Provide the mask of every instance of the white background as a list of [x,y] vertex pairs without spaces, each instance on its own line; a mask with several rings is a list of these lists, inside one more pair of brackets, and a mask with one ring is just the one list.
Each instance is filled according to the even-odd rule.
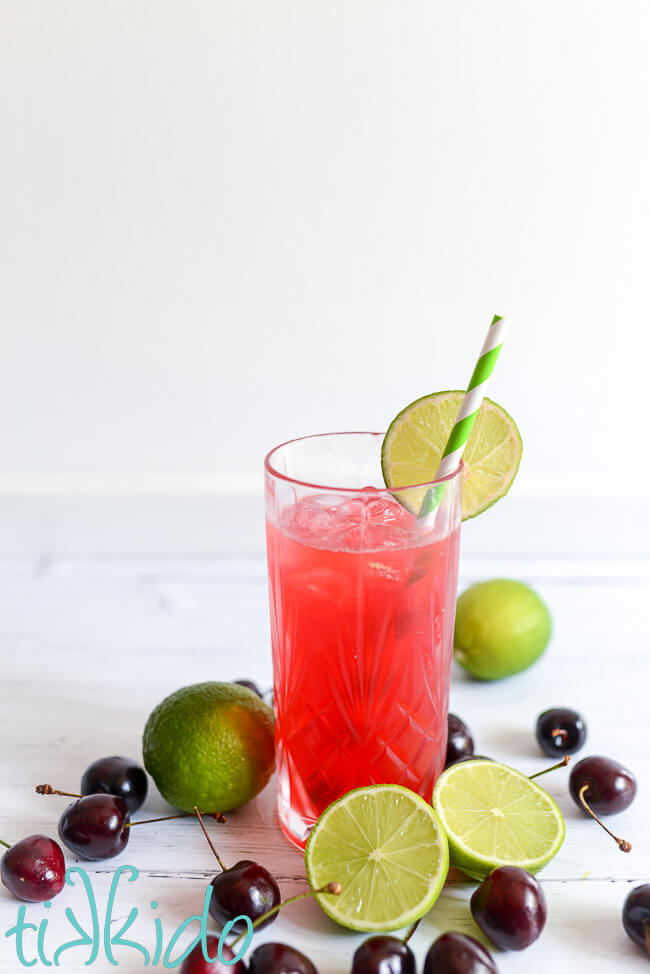
[[[271,685],[261,486],[262,454],[285,437],[340,428],[384,428],[399,409],[424,392],[465,385],[493,312],[510,313],[513,325],[491,392],[516,418],[526,443],[521,469],[509,498],[464,527],[460,586],[494,575],[525,579],[540,591],[554,615],[554,639],[537,666],[511,680],[479,685],[454,671],[451,704],[475,730],[477,750],[531,772],[546,763],[532,739],[536,713],[564,703],[586,713],[589,750],[621,759],[639,776],[639,798],[611,825],[635,847],[626,857],[571,803],[562,772],[545,779],[567,819],[567,841],[541,878],[549,903],[549,927],[525,956],[498,955],[500,971],[647,971],[647,961],[622,930],[619,911],[631,885],[649,880],[647,705],[650,554],[647,412],[650,224],[650,3],[635,0],[0,0],[0,557],[1,740],[0,837],[12,841],[24,832],[53,831],[61,806],[32,793],[37,780],[73,789],[83,768],[102,753],[136,754],[150,708],[181,684],[248,676]],[[193,823],[176,820],[141,830],[122,859],[90,867],[101,904],[116,865],[135,861],[143,878],[119,897],[123,910],[159,899],[167,932],[196,910],[215,868]],[[247,853],[277,874],[285,896],[305,888],[303,863],[274,827],[274,785],[231,819],[220,843],[227,862]],[[356,938],[335,931],[312,901],[303,901],[261,934],[306,949],[322,970],[347,972]],[[455,874],[412,942],[420,960],[435,935],[451,927],[476,935],[467,904],[472,887]],[[51,907],[49,946],[72,936],[63,914],[79,891],[67,890]],[[16,901],[0,888],[0,932],[16,920]],[[0,936],[0,971],[16,971],[14,945]],[[143,812],[155,815],[167,808],[155,791]]]
[[235,0],[228,2],[150,0],[4,0],[0,5],[0,445],[0,549],[6,553],[261,550],[261,463],[265,449],[293,435],[344,428],[382,429],[403,405],[428,391],[465,385],[493,311],[511,314],[514,326],[491,392],[515,417],[525,440],[524,460],[511,497],[465,539],[477,549],[494,542],[504,518],[521,518],[536,549],[534,502],[550,496],[575,524],[588,508],[578,547],[647,550],[648,534],[637,519],[649,491],[650,463],[645,435],[650,231],[650,7],[642,0],[445,0]]

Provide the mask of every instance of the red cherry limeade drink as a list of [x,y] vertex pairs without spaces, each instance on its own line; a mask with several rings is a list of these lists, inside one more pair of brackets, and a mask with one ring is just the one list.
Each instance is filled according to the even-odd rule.
[[295,844],[304,845],[312,825],[327,805],[350,789],[374,783],[398,783],[429,799],[445,761],[448,701],[459,545],[459,519],[449,534],[434,530],[421,538],[416,531],[414,515],[381,491],[375,498],[365,495],[348,498],[324,493],[298,499],[267,520],[267,530],[279,790],[279,813],[283,830]]

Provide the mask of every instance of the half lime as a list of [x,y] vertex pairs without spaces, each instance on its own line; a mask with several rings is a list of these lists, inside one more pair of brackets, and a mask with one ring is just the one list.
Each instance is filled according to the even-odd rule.
[[534,874],[547,864],[560,848],[565,834],[565,825],[559,807],[544,789],[516,770],[493,761],[471,760],[451,765],[440,777],[434,789],[433,804],[448,836],[451,863],[473,878],[481,880],[493,869],[505,865],[517,866]]
[[[444,450],[464,396],[463,391],[444,391],[425,396],[408,405],[390,424],[382,445],[382,469],[385,482],[390,489],[428,482],[434,479]],[[462,520],[473,517],[485,510],[506,494],[516,474],[522,454],[522,440],[514,421],[502,407],[488,398],[484,398],[463,454]],[[404,505],[416,513],[427,491],[423,488],[420,492],[413,490],[397,496]]]
[[311,887],[316,890],[330,882],[339,882],[343,888],[341,895],[334,897],[323,894],[316,897],[324,912],[341,925],[356,931],[387,931],[405,927],[421,917],[433,906],[444,884],[449,866],[448,838],[431,806],[415,793],[399,785],[375,785],[350,791],[327,808],[315,824],[305,850],[306,871]]

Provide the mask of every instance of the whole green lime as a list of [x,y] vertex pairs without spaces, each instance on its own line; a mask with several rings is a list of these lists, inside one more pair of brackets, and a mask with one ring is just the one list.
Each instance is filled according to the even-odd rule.
[[152,712],[147,721],[143,736],[143,762],[164,798],[179,809],[190,813],[196,807],[204,813],[224,812],[238,808],[254,797],[267,783],[274,769],[274,722],[272,710],[250,689],[233,683],[205,682],[181,688],[164,699]]
[[454,656],[457,662],[477,679],[496,680],[521,672],[534,663],[546,649],[551,636],[551,617],[547,606],[533,589],[518,580],[496,579],[475,584],[462,593],[457,602],[454,642]]

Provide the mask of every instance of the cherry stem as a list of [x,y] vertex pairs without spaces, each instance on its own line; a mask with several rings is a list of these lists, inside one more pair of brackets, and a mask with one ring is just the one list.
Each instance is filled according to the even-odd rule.
[[[632,847],[628,841],[618,837],[610,830],[592,810],[587,803],[584,796],[591,786],[587,783],[580,788],[579,795],[579,799],[584,810],[615,840],[621,851],[626,852],[630,852]],[[649,935],[646,927],[646,941],[648,943]],[[649,954],[650,957],[650,949]]]
[[44,784],[35,786],[35,793],[43,795],[55,795],[69,797],[81,798],[85,796],[76,793],[72,793],[55,789],[49,784]]
[[194,806],[194,813],[198,820],[210,848],[223,872],[227,871],[227,867],[225,866],[209,836],[202,817],[197,806]]
[[3,840],[1,838],[0,840],[0,844],[8,849],[11,848],[11,845]]
[[[331,882],[316,890],[312,889],[301,893],[287,899],[273,907],[264,914],[256,919],[252,924],[253,930],[262,924],[271,916],[278,912],[281,908],[294,903],[311,896],[322,894],[340,895],[342,892],[342,886],[337,882]],[[230,945],[230,949],[234,951],[235,946],[241,941],[247,931],[243,930],[238,936]]]
[[569,755],[565,755],[562,761],[550,767],[529,776],[529,780],[532,780],[538,777],[560,768],[565,767],[569,764],[570,760]]
[[128,828],[145,824],[151,824],[181,818],[190,817],[192,813],[181,813],[177,814],[146,820],[132,821],[124,824]]
[[419,919],[411,926],[406,935],[403,939],[403,943],[406,945],[411,938],[415,932],[421,920]]

